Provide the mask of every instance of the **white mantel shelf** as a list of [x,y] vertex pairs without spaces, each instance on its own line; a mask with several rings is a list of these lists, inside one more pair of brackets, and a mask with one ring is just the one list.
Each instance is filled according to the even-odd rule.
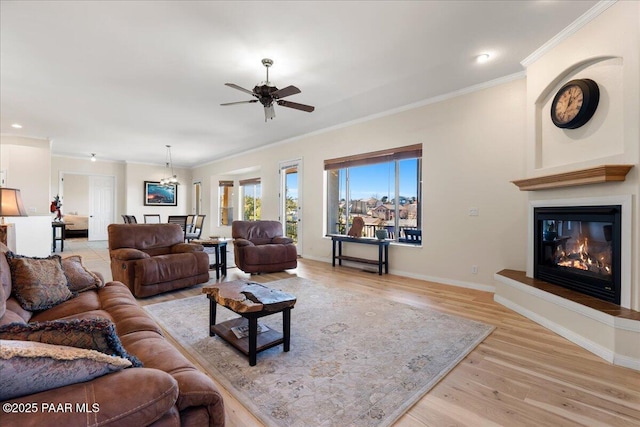
[[525,179],[510,181],[514,184],[519,187],[520,191],[532,191],[556,188],[593,184],[616,181],[625,181],[626,176],[634,165],[602,165],[586,169]]

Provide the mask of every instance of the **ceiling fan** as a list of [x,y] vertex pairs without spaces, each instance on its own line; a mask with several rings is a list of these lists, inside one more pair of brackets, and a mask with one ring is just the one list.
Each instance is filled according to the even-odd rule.
[[279,89],[269,81],[269,69],[273,64],[273,60],[266,58],[261,61],[266,68],[266,80],[255,86],[252,91],[249,90],[232,83],[225,83],[225,85],[244,92],[257,98],[251,100],[226,103],[220,104],[224,106],[247,103],[254,103],[259,101],[264,107],[265,117],[265,122],[269,119],[275,118],[274,102],[282,106],[308,112],[313,112],[315,107],[309,105],[301,104],[280,99],[296,94],[301,93],[300,89],[294,86],[288,86],[282,89]]

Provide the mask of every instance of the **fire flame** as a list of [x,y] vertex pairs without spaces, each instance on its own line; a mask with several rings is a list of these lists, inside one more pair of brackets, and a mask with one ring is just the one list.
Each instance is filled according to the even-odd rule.
[[606,257],[601,254],[594,256],[589,253],[588,244],[588,239],[584,238],[582,241],[578,240],[572,249],[565,251],[561,244],[557,247],[556,252],[558,255],[556,258],[556,265],[566,267],[607,275],[611,275],[611,267],[606,261]]

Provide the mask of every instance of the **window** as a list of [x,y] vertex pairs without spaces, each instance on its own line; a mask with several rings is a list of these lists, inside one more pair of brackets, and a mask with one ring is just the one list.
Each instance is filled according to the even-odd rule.
[[233,220],[232,193],[233,195],[233,181],[219,181],[219,207],[220,211],[219,220],[219,226],[229,226]]
[[421,165],[422,149],[420,144],[354,156],[325,160],[325,168],[327,175],[327,229],[329,234],[346,234],[350,227],[355,216],[363,217],[365,223],[363,237],[376,237],[376,230],[387,230],[388,237],[397,242],[421,244]]
[[260,178],[253,178],[255,179],[240,180],[241,196],[243,211],[243,219],[247,221],[256,221],[261,219],[261,187]]

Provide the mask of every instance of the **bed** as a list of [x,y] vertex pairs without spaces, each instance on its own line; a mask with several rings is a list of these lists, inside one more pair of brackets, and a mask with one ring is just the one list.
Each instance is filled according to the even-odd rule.
[[88,216],[86,215],[64,214],[63,219],[66,224],[66,237],[88,237]]

